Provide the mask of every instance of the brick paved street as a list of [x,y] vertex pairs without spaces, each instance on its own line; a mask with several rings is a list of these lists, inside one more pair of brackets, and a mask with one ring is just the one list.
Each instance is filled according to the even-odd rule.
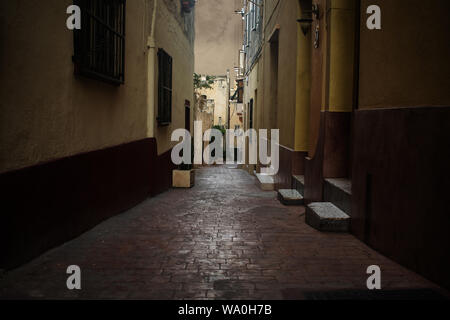
[[[189,190],[171,190],[157,197],[148,200],[128,212],[110,219],[76,239],[47,253],[23,267],[6,274],[0,282],[0,298],[15,298],[152,299],[302,299],[309,291],[324,291],[344,289],[366,289],[366,268],[370,265],[379,265],[382,270],[382,289],[415,288],[437,288],[429,282],[373,251],[349,234],[327,234],[316,231],[304,223],[304,207],[285,207],[277,201],[275,192],[261,192],[255,184],[254,178],[244,171],[222,167],[211,167],[197,170],[196,187]],[[69,291],[66,287],[66,269],[68,265],[79,265],[82,270],[82,291]]]

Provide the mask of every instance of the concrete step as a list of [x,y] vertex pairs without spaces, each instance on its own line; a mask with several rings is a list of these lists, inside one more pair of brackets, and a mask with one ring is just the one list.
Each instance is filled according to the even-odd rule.
[[306,223],[312,227],[320,231],[327,232],[348,232],[350,229],[350,218],[348,215],[333,204],[329,202],[315,202],[317,203],[312,203],[306,206]]
[[292,189],[280,189],[278,192],[278,198],[281,203],[288,206],[300,206],[304,204],[304,200],[302,195],[296,190]]
[[256,175],[258,184],[262,191],[274,191],[275,189],[275,183],[274,176],[260,173],[257,173]]
[[351,180],[347,179],[325,179],[324,184],[324,201],[332,203],[347,214],[351,216],[351,200],[352,202]]
[[277,171],[273,168],[275,167],[269,166],[261,166],[260,169],[260,173],[268,175],[273,175],[271,176],[277,175],[275,174],[279,171],[277,169]]
[[292,188],[296,190],[303,196],[304,196],[304,186],[305,184],[303,175],[293,175],[292,178]]

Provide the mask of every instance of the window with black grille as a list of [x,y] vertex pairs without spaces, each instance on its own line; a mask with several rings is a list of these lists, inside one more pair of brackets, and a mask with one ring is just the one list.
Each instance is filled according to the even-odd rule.
[[76,0],[73,2],[81,8],[81,29],[74,32],[74,53],[75,73],[109,82],[116,84],[120,84],[124,83],[125,60],[125,18],[126,0]]
[[158,83],[158,116],[157,120],[159,125],[166,125],[170,124],[171,120],[172,112],[172,70],[173,66],[172,57],[162,49],[159,49],[158,54],[158,70],[159,74]]

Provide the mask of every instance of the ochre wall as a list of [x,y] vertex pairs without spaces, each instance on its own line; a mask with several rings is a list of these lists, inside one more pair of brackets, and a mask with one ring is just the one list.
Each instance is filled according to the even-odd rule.
[[237,127],[235,126],[239,126],[240,129],[243,129],[243,124],[244,124],[241,120],[240,116],[238,115],[238,111],[242,111],[243,105],[244,104],[231,103],[230,108],[230,129],[233,130]]
[[[309,148],[308,153],[309,157],[314,157],[319,139],[319,132],[321,117],[321,110],[325,108],[324,94],[325,92],[325,73],[327,41],[326,26],[326,0],[317,0],[312,3],[318,4],[321,8],[319,20],[314,20],[311,27],[311,46],[312,50],[311,59],[311,102],[309,128]],[[316,26],[319,26],[320,37],[319,42],[319,48],[314,48],[315,34]]]
[[[259,79],[259,73],[258,73],[260,62],[259,58],[255,63],[252,70],[248,75],[248,80],[244,82],[244,129],[246,130],[250,129],[250,100],[253,99],[253,129],[257,130],[260,120],[260,115],[262,114],[262,110],[259,109],[261,104],[259,101],[261,94],[262,90],[258,90],[260,84]],[[246,154],[246,168],[251,175],[255,169],[255,164],[249,164],[249,151]],[[250,150],[249,139],[246,139],[246,150],[249,150]]]
[[139,1],[127,1],[127,15],[140,18],[126,20],[126,50],[125,85],[115,86],[98,81],[74,76],[72,59],[73,51],[73,33],[66,28],[66,8],[73,2],[69,0],[49,0],[44,2],[28,1],[1,1],[0,6],[1,24],[0,89],[0,173],[21,168],[63,157],[146,138],[145,72],[145,62],[143,36],[143,3]]
[[[148,137],[147,114],[150,110],[146,100],[147,68],[147,40],[150,30],[154,0],[127,2],[125,69],[125,85],[116,86],[74,75],[72,59],[73,51],[73,33],[66,28],[66,9],[73,1],[48,0],[45,4],[27,0],[20,6],[18,2],[0,2],[2,48],[9,48],[0,55],[1,72],[0,77],[0,146],[0,173],[22,168],[81,153],[118,145]],[[184,101],[189,100],[193,106],[193,33],[186,34],[180,12],[180,4],[167,6],[167,1],[158,0],[156,27],[155,31],[156,45],[165,49],[173,58],[173,94],[172,125],[160,129],[156,125],[156,111],[153,135],[158,142],[158,155],[167,151],[175,144],[170,141],[171,130],[184,127],[185,116]],[[155,107],[157,110],[157,96],[155,95]]]
[[196,93],[195,99],[195,103],[194,120],[197,121],[201,121],[202,123],[202,131],[201,133],[203,137],[204,132],[209,129],[214,125],[214,112],[213,108],[208,108],[206,99],[204,99],[201,95],[197,94]]
[[296,82],[297,44],[295,40],[297,37],[298,1],[282,1],[279,8],[280,12],[280,17],[277,22],[280,26],[279,42],[278,81],[277,126],[280,130],[280,144],[289,148],[293,149],[295,142],[295,123],[296,101]]
[[[296,44],[298,9],[298,3],[295,1],[266,1],[264,25],[265,25],[265,43],[263,49],[263,53],[264,57],[263,62],[264,91],[263,112],[263,128],[274,129],[280,129],[280,144],[290,148],[294,148],[295,138],[296,81],[297,43]],[[273,70],[271,65],[274,52],[273,48],[276,44],[267,43],[274,29],[279,26],[278,39],[278,64],[277,99],[273,102],[274,80]],[[270,10],[275,7],[274,11]]]
[[226,76],[217,77],[212,86],[212,89],[204,89],[200,90],[200,94],[207,96],[207,99],[213,99],[215,104],[214,111],[214,125],[219,125],[219,118],[223,119],[222,120],[222,125],[226,126],[227,122],[227,108],[228,104],[227,103],[228,93],[227,80]]
[[[192,108],[194,104],[193,73],[194,75],[194,51],[193,42],[185,34],[182,28],[181,21],[175,17],[181,10],[179,1],[177,1],[170,7],[166,6],[167,0],[164,1],[158,0],[155,35],[157,48],[162,48],[173,58],[172,109],[172,121],[169,126],[161,127],[158,126],[155,117],[154,132],[158,145],[158,156],[166,152],[179,142],[170,142],[172,132],[177,129],[185,129],[185,100],[190,101]],[[191,110],[191,121],[193,121],[193,107]],[[155,115],[157,117],[157,99],[155,104],[156,110]],[[158,79],[158,74],[156,71],[156,79]],[[193,128],[193,123],[190,127]]]
[[[450,91],[448,87],[448,79],[450,72],[450,42],[447,37],[450,29],[450,21],[447,16],[450,11],[450,0],[431,0],[427,1],[417,0],[362,0],[361,13],[361,49],[359,105],[361,109],[373,108],[450,105]],[[367,17],[366,12],[367,7],[372,4],[380,6],[382,13],[382,30],[368,30],[366,26]]]
[[258,70],[259,62],[256,62],[252,71],[248,75],[248,81],[244,81],[244,95],[245,125],[245,129],[249,129],[250,113],[249,105],[252,98],[253,100],[253,128],[256,129],[257,121],[259,113],[259,108],[258,104],[259,104],[258,98],[255,94],[259,95],[257,90],[258,90],[259,83]]
[[267,42],[268,37],[270,36],[275,26],[270,24],[270,31],[266,31],[266,41],[263,46],[262,51],[263,57],[261,66],[263,79],[263,83],[262,90],[263,94],[262,115],[262,121],[260,129],[278,129],[277,120],[277,92],[278,88],[277,83],[277,75],[276,71],[278,64],[276,56],[276,49],[278,45],[277,43],[271,43]]
[[336,112],[352,112],[352,108],[354,92],[354,63],[355,41],[355,32],[356,28],[355,21],[356,0],[332,0],[329,12],[329,21],[328,25],[329,35],[328,49],[329,61],[329,65],[326,70],[330,73],[327,77],[328,89],[325,108],[329,111]]
[[[309,143],[309,121],[310,113],[311,91],[311,31],[307,30],[298,23],[297,30],[297,62],[296,97],[295,130],[295,151],[308,151]],[[310,6],[307,8],[303,7],[301,10],[299,5],[298,10],[298,18],[302,17],[302,11],[310,10]]]

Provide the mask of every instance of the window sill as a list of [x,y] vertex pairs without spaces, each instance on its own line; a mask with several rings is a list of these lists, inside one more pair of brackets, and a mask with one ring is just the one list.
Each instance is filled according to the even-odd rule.
[[170,122],[159,122],[158,120],[158,126],[161,127],[166,127],[170,125],[172,123]]
[[104,82],[117,86],[123,85],[124,84],[124,80],[120,80],[116,78],[110,77],[101,73],[96,72],[89,69],[81,66],[75,63],[75,68],[74,75],[101,81]]

